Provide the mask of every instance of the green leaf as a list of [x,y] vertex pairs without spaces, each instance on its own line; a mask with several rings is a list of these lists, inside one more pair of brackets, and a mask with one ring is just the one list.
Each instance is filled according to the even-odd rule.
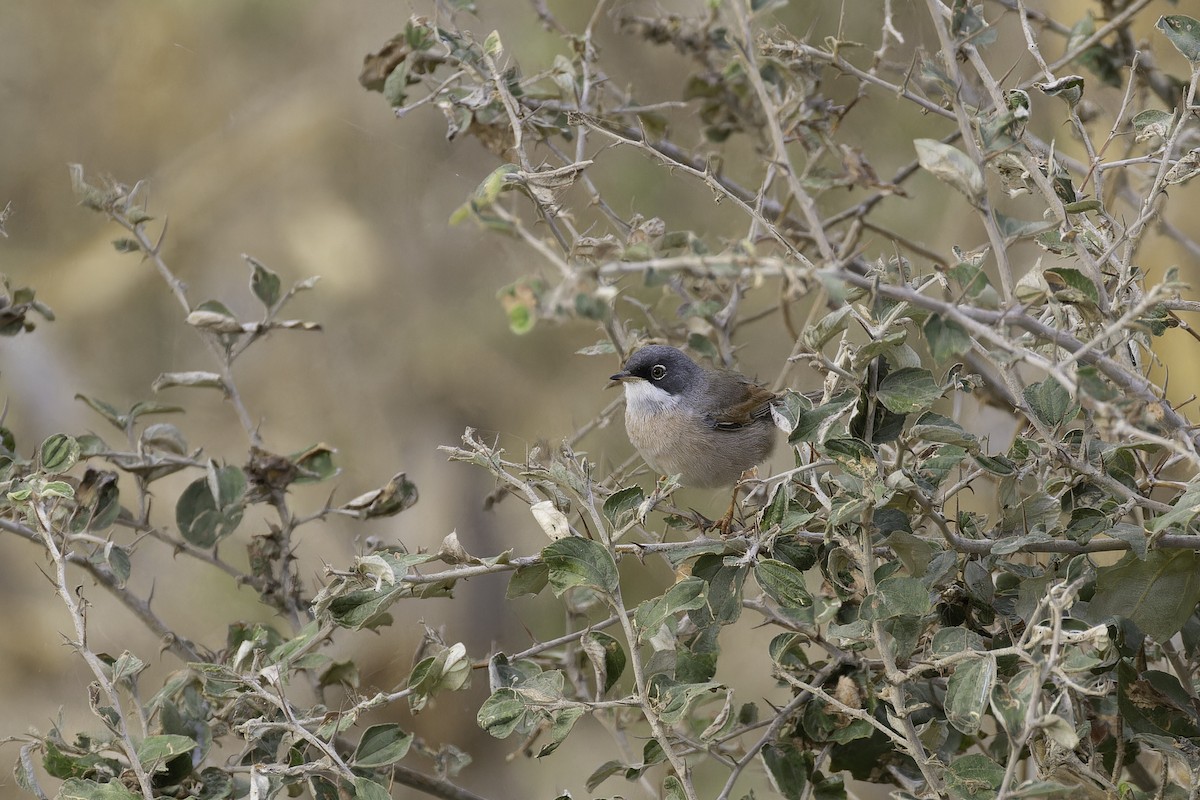
[[414,506],[419,498],[418,488],[407,476],[404,471],[394,475],[386,485],[361,495],[343,504],[342,509],[356,512],[362,519],[374,519],[393,516]]
[[996,662],[992,656],[986,654],[958,664],[949,679],[944,704],[947,721],[956,729],[970,737],[979,732],[990,700],[996,676]]
[[1070,106],[1074,106],[1081,100],[1085,85],[1084,77],[1077,75],[1066,75],[1056,80],[1047,82],[1035,82],[1033,86],[1049,96],[1058,96],[1065,100]]
[[609,551],[598,542],[580,537],[571,536],[557,541],[542,550],[543,559],[549,570],[548,581],[555,596],[561,596],[567,589],[577,586],[585,586],[611,595],[618,587],[618,575],[615,563]]
[[245,475],[240,468],[232,466],[210,469],[208,475],[192,482],[180,496],[176,506],[176,523],[184,539],[197,547],[211,547],[234,531],[240,523],[243,515],[244,507],[242,502],[246,487]]
[[942,388],[937,384],[929,371],[921,368],[908,367],[890,372],[879,384],[877,395],[880,402],[889,410],[897,414],[906,414],[924,410],[942,396]]
[[869,445],[860,439],[854,438],[831,438],[825,442],[824,454],[838,461],[847,469],[853,473],[861,475],[868,471],[873,471],[875,464],[874,452]]
[[1119,393],[1114,385],[1095,366],[1080,366],[1077,370],[1077,378],[1080,392],[1089,397],[1104,402],[1110,402],[1118,397]]
[[936,632],[931,643],[931,651],[934,657],[943,657],[957,654],[964,651],[970,651],[983,652],[986,648],[980,635],[968,629],[960,627],[949,627],[940,629]]
[[[50,776],[59,779],[76,778],[99,774],[118,774],[123,767],[115,760],[96,753],[65,753],[56,746],[52,737],[44,741],[45,750],[42,765]],[[32,757],[27,765],[32,767]]]
[[1142,561],[1130,553],[1114,566],[1098,568],[1095,595],[1088,608],[1088,618],[1095,623],[1100,623],[1112,616],[1120,616],[1128,619],[1149,636],[1159,642],[1166,642],[1179,631],[1192,615],[1200,601],[1200,557],[1192,550],[1153,550]]
[[140,435],[139,440],[143,448],[171,453],[177,455],[186,455],[188,451],[186,440],[183,434],[176,425],[168,423],[157,423],[145,427]]
[[926,412],[920,416],[910,429],[909,433],[913,437],[920,440],[971,448],[977,443],[976,437],[963,429],[959,424],[948,418],[932,412]]
[[515,335],[522,335],[531,331],[534,327],[536,323],[536,316],[533,308],[525,305],[513,305],[507,308],[507,316],[510,329]]
[[645,499],[643,490],[638,486],[632,486],[614,492],[603,504],[603,513],[612,525],[620,527],[628,520],[628,516],[636,510]]
[[812,409],[812,401],[794,389],[785,389],[778,400],[770,405],[772,416],[777,426],[789,434],[794,431],[801,415]]
[[1001,525],[1006,531],[1025,533],[1039,529],[1040,534],[1055,528],[1062,512],[1061,501],[1038,488],[1023,497],[1018,504],[1012,505],[1004,505]]
[[104,557],[109,568],[118,582],[123,587],[131,574],[131,562],[127,549],[114,545],[104,548]]
[[804,574],[790,564],[774,559],[760,559],[754,566],[755,578],[764,592],[783,608],[805,608],[812,605],[812,598],[807,588]]
[[134,795],[119,782],[115,780],[105,783],[77,778],[70,778],[61,785],[55,800],[139,800],[140,795]]
[[635,612],[634,621],[640,633],[645,637],[653,636],[668,618],[684,611],[702,608],[707,604],[707,583],[698,577],[690,577],[675,584],[660,597],[647,600],[640,604]]
[[471,674],[471,663],[466,654],[466,648],[461,642],[450,646],[441,646],[436,654],[423,659],[411,670],[408,684],[413,693],[409,697],[410,709],[415,712],[424,708],[429,698],[439,691],[457,691],[469,685]]
[[1049,377],[1044,380],[1027,386],[1023,392],[1024,398],[1039,421],[1054,428],[1073,419],[1079,411],[1079,405],[1073,401],[1065,388],[1054,377]]
[[692,703],[701,695],[711,693],[721,688],[719,683],[711,681],[699,683],[679,683],[662,673],[657,673],[651,679],[649,689],[650,702],[664,724],[674,725],[683,719]]
[[[903,616],[921,617],[929,613],[932,607],[929,596],[929,590],[921,580],[912,577],[893,575],[878,582],[876,589],[869,602],[875,611],[877,619],[888,619]],[[864,613],[868,609],[864,603]]]
[[1005,238],[1010,240],[1033,237],[1056,228],[1055,224],[1045,220],[1024,220],[1016,217],[1004,215],[998,211],[994,212],[1000,232]]
[[586,712],[582,706],[573,706],[552,712],[550,720],[550,728],[548,734],[548,741],[538,750],[536,757],[541,758],[549,755],[555,751],[564,740],[580,717]]
[[1079,270],[1065,267],[1057,267],[1043,271],[1043,276],[1054,293],[1055,297],[1061,301],[1089,306],[1095,306],[1099,301],[1099,292],[1094,282]]
[[1136,114],[1131,121],[1135,130],[1135,141],[1145,141],[1153,137],[1168,138],[1175,118],[1172,113],[1156,109],[1147,109]]
[[402,584],[378,591],[372,590],[360,590],[346,593],[335,598],[330,602],[327,609],[331,620],[339,626],[352,629],[360,629],[364,627],[372,627],[382,613],[402,596],[410,594],[409,589]]
[[1000,765],[985,755],[973,752],[955,759],[946,770],[946,787],[952,796],[961,800],[981,800],[994,797],[1002,782],[1005,771]]
[[585,786],[588,792],[593,792],[603,781],[612,776],[628,769],[628,765],[618,761],[611,760],[603,763],[592,772],[587,779]]
[[934,139],[916,139],[914,144],[920,166],[942,181],[957,189],[973,202],[977,202],[983,196],[985,189],[984,178],[978,166],[967,155],[957,148]]
[[852,310],[849,305],[844,305],[839,308],[823,316],[811,326],[805,329],[802,335],[805,344],[813,351],[820,350],[830,339],[844,331],[851,319],[850,315]]
[[1126,542],[1129,546],[1131,554],[1140,559],[1144,559],[1149,552],[1146,531],[1141,526],[1130,523],[1118,523],[1107,530],[1103,531],[1105,535],[1111,538]]
[[[999,296],[996,290],[991,284],[986,272],[979,264],[967,261],[961,261],[948,269],[947,274],[955,280],[966,295],[977,301],[978,305],[987,308],[997,308],[999,304]],[[955,247],[956,255],[959,250]]]
[[250,287],[252,292],[269,312],[276,307],[281,296],[281,282],[280,277],[256,259],[244,253],[243,257],[251,269]]
[[808,753],[800,750],[793,744],[782,742],[778,744],[769,744],[764,747],[760,754],[771,778],[771,782],[778,793],[787,800],[800,800],[804,797],[809,778],[809,773],[812,768],[812,756]]
[[503,51],[503,46],[498,31],[494,30],[485,37],[483,48],[484,52],[491,56],[499,56]]
[[299,469],[299,474],[294,483],[299,484],[320,482],[335,477],[340,471],[333,460],[336,450],[322,443],[317,443],[301,451],[292,454],[286,457]]
[[53,434],[44,441],[39,450],[40,463],[43,471],[49,474],[59,474],[67,471],[77,463],[81,454],[81,448],[79,442],[72,437],[64,434]]
[[853,408],[858,401],[858,393],[851,391],[846,391],[833,398],[829,402],[802,412],[798,416],[795,426],[789,437],[790,442],[804,441],[809,442],[818,442],[824,439],[829,430],[840,416]]
[[1037,668],[1028,667],[1018,671],[1014,676],[1005,683],[996,684],[993,691],[993,699],[1000,723],[1011,738],[1020,734],[1026,722],[1029,706],[1039,689],[1038,680],[1039,676]]
[[1117,664],[1117,704],[1127,726],[1137,734],[1160,735],[1194,740],[1200,733],[1192,700],[1175,675],[1157,670],[1139,671],[1125,659]]
[[494,692],[484,703],[477,714],[478,726],[494,737],[502,739],[511,734],[523,721],[526,711],[526,705],[522,698],[511,688],[501,688]]
[[382,91],[384,98],[391,107],[398,108],[402,106],[407,96],[408,78],[408,62],[402,62],[394,68],[384,81]]
[[74,496],[74,487],[70,484],[64,481],[50,481],[41,485],[37,492],[38,496],[44,498],[49,497],[70,498]]
[[404,732],[398,724],[389,723],[370,726],[363,734],[355,750],[352,760],[352,766],[369,769],[383,767],[401,760],[406,755],[414,738],[412,734]]
[[692,568],[692,575],[705,580],[708,584],[708,604],[706,608],[698,609],[689,615],[699,628],[706,627],[710,624],[726,625],[731,624],[739,619],[742,608],[742,589],[748,570],[745,566],[726,565],[719,555],[703,555],[697,559]]
[[1200,512],[1200,481],[1194,481],[1187,484],[1187,489],[1171,503],[1171,510],[1150,520],[1146,528],[1152,535],[1160,535],[1171,527],[1185,527],[1191,524]]
[[[320,671],[317,684],[322,688],[339,686],[352,691],[358,689],[361,683],[359,670],[357,665],[353,660],[339,661],[333,661],[325,656],[319,656],[329,665]],[[295,663],[297,667],[306,663],[307,659],[320,654],[310,654],[299,659]],[[313,669],[320,669],[320,665],[315,665]]]
[[887,537],[885,543],[894,552],[911,576],[920,578],[924,576],[935,553],[934,546],[905,530],[895,529]]
[[189,752],[197,747],[197,743],[190,737],[179,735],[157,735],[147,737],[138,744],[137,751],[139,761],[144,767],[148,767],[181,754]]
[[509,181],[508,176],[521,170],[517,165],[506,163],[496,168],[479,184],[474,194],[474,200],[477,210],[490,206],[499,196],[502,191],[516,188],[516,184]]
[[1175,48],[1190,62],[1194,64],[1200,60],[1200,21],[1185,15],[1168,15],[1160,18],[1154,26],[1163,32]]
[[626,655],[619,641],[613,637],[598,631],[592,631],[582,636],[581,643],[585,652],[592,661],[604,693],[608,692],[622,675],[626,665]]
[[1015,467],[1009,459],[1001,455],[994,456],[978,455],[973,456],[976,463],[991,474],[1004,477],[1014,475],[1016,471]]
[[133,404],[125,417],[130,421],[135,421],[143,416],[157,414],[181,413],[185,410],[181,406],[153,401],[140,401]]
[[132,679],[146,669],[146,664],[128,651],[124,651],[111,665],[111,678],[114,683],[125,681],[130,681],[132,686]]
[[526,566],[521,566],[514,571],[509,581],[506,593],[506,599],[511,599],[524,595],[537,595],[547,586],[549,575],[549,568],[543,563],[536,563]]
[[391,800],[390,793],[382,785],[364,777],[358,777],[354,779],[354,795],[355,800]]
[[940,363],[968,352],[972,346],[972,340],[966,329],[954,320],[946,319],[939,315],[933,314],[926,321],[923,327],[924,335],[929,343],[931,354],[935,360]]

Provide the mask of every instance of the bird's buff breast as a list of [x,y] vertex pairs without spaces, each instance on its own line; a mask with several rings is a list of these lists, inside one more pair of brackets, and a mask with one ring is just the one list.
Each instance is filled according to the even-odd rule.
[[[770,452],[774,439],[772,426],[765,426],[753,431],[712,431],[703,420],[684,411],[681,400],[651,385],[642,383],[627,383],[625,421],[628,437],[650,468],[663,475],[679,474],[684,485],[701,488],[712,488],[734,484],[742,472],[758,463]],[[711,437],[722,439],[729,437],[728,441],[716,442]],[[709,438],[707,446],[701,437]]]
[[686,472],[685,466],[694,459],[684,454],[688,448],[688,438],[678,423],[674,419],[679,413],[680,400],[645,383],[625,385],[626,397],[625,422],[628,438],[651,469],[663,474],[673,474]]

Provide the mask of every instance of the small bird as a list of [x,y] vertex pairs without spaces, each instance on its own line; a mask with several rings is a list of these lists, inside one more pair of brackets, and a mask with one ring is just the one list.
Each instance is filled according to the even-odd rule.
[[735,484],[743,473],[768,458],[775,444],[776,432],[769,405],[779,396],[734,371],[710,369],[698,364],[674,346],[652,345],[637,349],[611,379],[622,383],[626,399],[625,422],[628,438],[649,466],[663,475],[679,474],[682,485],[701,488],[715,488]]

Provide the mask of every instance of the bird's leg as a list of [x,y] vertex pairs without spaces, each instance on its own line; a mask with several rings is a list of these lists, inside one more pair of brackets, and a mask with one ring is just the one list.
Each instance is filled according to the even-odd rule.
[[752,467],[742,473],[737,482],[734,486],[730,504],[726,515],[716,523],[715,528],[719,529],[723,536],[728,536],[733,520],[737,504],[737,499],[738,493],[748,476],[757,477],[757,467]]
[[719,530],[722,536],[728,536],[731,528],[736,508],[736,503],[738,491],[740,487],[740,480],[734,487],[729,507],[724,517],[715,523],[714,528]]

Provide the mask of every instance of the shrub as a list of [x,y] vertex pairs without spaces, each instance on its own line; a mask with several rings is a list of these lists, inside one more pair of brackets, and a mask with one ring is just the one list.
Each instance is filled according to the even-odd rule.
[[[1165,215],[1172,191],[1200,171],[1194,115],[1200,23],[1181,14],[1160,18],[1155,35],[1165,68],[1132,42],[1146,2],[1068,27],[1020,3],[928,5],[933,51],[920,51],[884,2],[866,46],[774,2],[711,3],[689,16],[598,6],[584,28],[573,31],[535,2],[540,21],[563,41],[558,56],[522,70],[497,31],[480,38],[448,18],[413,20],[365,63],[360,80],[402,114],[430,105],[444,112],[450,139],[474,137],[501,162],[450,218],[526,243],[542,267],[499,294],[513,330],[591,324],[604,334],[586,353],[614,360],[645,340],[667,341],[728,367],[751,324],[771,316],[791,349],[774,382],[794,467],[750,485],[738,524],[723,537],[678,503],[671,475],[643,490],[623,467],[607,474],[579,446],[592,424],[540,459],[515,460],[469,429],[448,456],[488,471],[553,540],[538,552],[471,555],[451,535],[435,554],[377,545],[311,587],[292,568],[293,532],[329,515],[388,517],[416,503],[416,488],[403,473],[355,500],[298,515],[288,487],[336,472],[327,446],[287,455],[270,452],[237,391],[234,362],[268,332],[318,327],[280,315],[296,292],[262,263],[247,259],[262,318],[245,322],[218,301],[194,304],[165,261],[137,187],[73,177],[82,202],[124,229],[116,248],[143,256],[157,269],[213,358],[211,370],[165,373],[154,385],[217,388],[229,399],[251,443],[241,467],[197,459],[155,401],[124,410],[84,397],[130,444],[117,450],[94,435],[52,435],[28,458],[3,429],[5,509],[0,528],[46,549],[49,576],[75,625],[67,636],[94,676],[88,697],[101,733],[53,731],[24,739],[16,773],[28,790],[45,797],[36,761],[68,797],[387,796],[392,782],[439,797],[473,797],[453,781],[467,759],[450,744],[419,743],[399,723],[359,724],[371,710],[405,706],[413,712],[466,685],[479,654],[430,632],[404,687],[354,695],[336,710],[319,700],[349,666],[324,652],[344,631],[387,627],[392,605],[447,595],[457,582],[488,573],[509,574],[509,597],[550,592],[565,609],[562,634],[519,653],[486,654],[490,693],[476,721],[493,737],[524,736],[529,755],[549,758],[584,716],[600,720],[615,745],[586,766],[586,790],[626,791],[621,779],[668,798],[744,796],[759,773],[785,798],[848,796],[847,779],[892,786],[900,797],[1193,797],[1200,789],[1195,673],[1200,656],[1197,441],[1193,424],[1167,398],[1156,345],[1200,304],[1183,298],[1179,271],[1146,266],[1151,241],[1167,237],[1194,255],[1200,246]],[[179,636],[125,587],[144,536],[190,557],[178,565],[233,570],[215,552],[255,505],[274,515],[270,533],[248,540],[250,571],[239,576],[279,613],[277,626],[233,624],[217,651]],[[142,658],[93,652],[80,569],[161,637],[180,666],[148,699],[138,689]],[[682,94],[669,100],[650,74],[628,86],[610,77],[596,40],[607,19],[657,60],[688,64]],[[618,212],[633,201],[608,184],[608,160],[627,152],[685,186],[679,206]],[[896,204],[947,207],[950,196],[973,225],[951,253],[933,252],[892,220]],[[677,228],[665,221],[697,194],[721,202],[729,236]],[[174,523],[151,519],[146,496],[157,479],[184,470],[196,477],[176,498]],[[2,333],[25,331],[34,293],[6,290]],[[846,132],[900,116],[877,156]],[[756,701],[735,698],[734,679],[769,674],[777,693]],[[727,647],[734,631],[769,630],[765,646],[743,653]],[[648,560],[665,562],[676,576],[645,591]],[[798,363],[821,377],[819,394],[795,389]],[[878,166],[903,143],[901,165],[882,178]]]

